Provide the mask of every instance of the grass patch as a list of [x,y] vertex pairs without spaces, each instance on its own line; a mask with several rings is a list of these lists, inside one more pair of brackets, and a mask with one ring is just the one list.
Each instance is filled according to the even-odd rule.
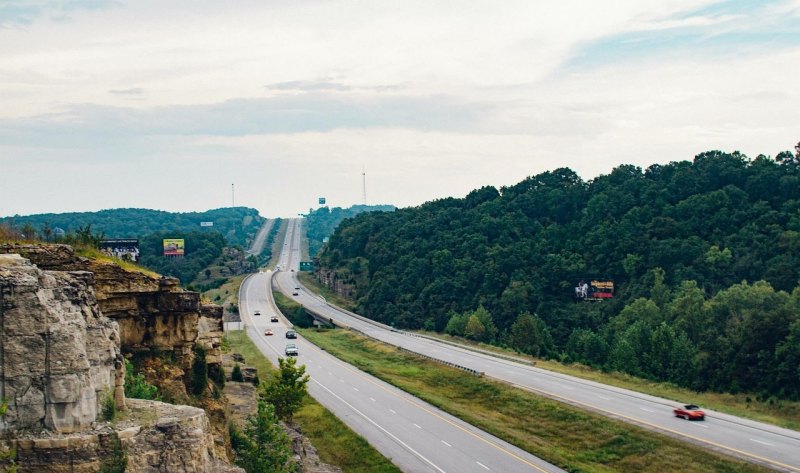
[[73,244],[73,248],[76,255],[85,257],[100,262],[117,265],[129,272],[134,272],[143,274],[158,279],[162,277],[159,273],[138,265],[135,263],[106,255],[99,250],[90,246]]
[[[320,458],[323,462],[339,466],[346,473],[401,473],[398,468],[368,444],[364,438],[354,432],[315,400],[307,395],[300,410],[294,414],[294,421],[299,425],[302,432],[317,449]],[[231,331],[226,333],[226,342],[232,351],[242,354],[247,364],[258,369],[260,380],[268,382],[278,372],[261,353],[243,331]]]
[[203,293],[204,298],[214,303],[227,308],[232,303],[238,303],[238,292],[242,282],[246,275],[239,275],[228,278],[226,282],[217,288],[211,289]]
[[[288,227],[289,221],[288,219],[281,219],[279,229],[272,242],[271,249],[271,256],[280,255],[282,250]],[[270,260],[267,266],[268,269],[275,269],[280,258],[275,257]]]
[[537,367],[551,371],[668,399],[701,405],[706,408],[795,430],[800,430],[800,402],[774,399],[759,400],[755,394],[732,394],[712,392],[698,392],[669,383],[652,381],[617,372],[605,372],[580,364],[564,364],[557,361],[536,359],[512,350],[484,344],[479,344],[468,340],[430,332],[420,332],[426,335],[467,346],[472,346],[483,350],[535,361]]
[[499,382],[467,375],[462,372],[347,331],[339,330],[301,330],[305,337],[341,359],[529,452],[569,471],[592,472],[640,472],[645,471],[674,472],[767,472],[765,468],[727,457],[678,440],[544,398]]
[[314,277],[311,273],[305,272],[298,272],[298,280],[307,288],[314,292],[323,296],[325,300],[337,306],[351,311],[355,311],[355,302],[351,300],[341,297],[326,287],[322,286]]

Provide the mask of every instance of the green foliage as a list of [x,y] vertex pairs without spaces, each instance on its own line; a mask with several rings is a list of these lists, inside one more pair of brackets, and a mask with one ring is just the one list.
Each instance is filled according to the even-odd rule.
[[279,370],[278,374],[270,383],[266,385],[264,393],[266,400],[274,406],[276,415],[282,420],[291,421],[294,413],[300,406],[307,392],[306,385],[310,378],[305,372],[305,365],[297,366],[295,357],[288,357],[286,358],[279,358]]
[[112,209],[95,212],[84,212],[53,214],[41,214],[0,218],[0,224],[8,224],[13,227],[24,228],[28,223],[31,227],[40,228],[42,236],[52,235],[53,229],[57,227],[80,238],[98,235],[110,238],[140,238],[146,235],[158,232],[187,232],[201,229],[200,222],[212,221],[214,225],[203,232],[221,234],[229,245],[246,245],[264,221],[256,209],[241,207],[229,207],[201,212],[175,213],[148,209]]
[[232,369],[231,377],[232,381],[237,382],[243,382],[243,376],[242,371],[240,366],[237,362]]
[[156,386],[151,384],[146,381],[143,375],[135,373],[133,364],[127,360],[125,362],[126,372],[124,389],[126,398],[131,398],[153,400],[160,400],[158,389]]
[[115,400],[112,391],[106,389],[103,393],[101,400],[101,409],[100,413],[102,419],[109,422],[113,421],[116,417],[118,412]]
[[365,212],[391,212],[395,210],[395,207],[391,205],[354,205],[347,209],[322,207],[316,210],[310,209],[308,214],[306,215],[307,233],[309,244],[309,252],[311,257],[316,256],[323,245],[324,239],[330,236],[338,225],[344,220]]
[[206,357],[206,352],[205,348],[197,344],[194,349],[194,358],[192,366],[191,389],[191,393],[198,396],[204,393],[208,384],[208,369]]
[[213,370],[209,367],[209,377],[215,384],[215,388],[224,388],[225,384],[225,372],[224,367],[220,366],[215,366]]
[[[546,354],[695,388],[731,391],[752,390],[763,394],[800,397],[800,385],[785,380],[795,380],[792,322],[800,316],[800,309],[786,301],[800,280],[800,168],[793,153],[785,152],[774,159],[713,151],[697,155],[693,160],[640,168],[625,164],[587,183],[568,168],[545,172],[508,187],[478,189],[462,199],[448,198],[393,212],[367,213],[342,221],[320,255],[320,264],[356,286],[357,312],[399,328],[426,328],[485,341],[507,343],[525,352],[547,344]],[[612,301],[575,302],[573,288],[579,280],[612,279],[617,290]],[[534,342],[525,330],[548,334],[550,342]],[[490,315],[495,334],[477,313],[481,307]],[[531,321],[519,314],[535,314],[540,321],[530,330]],[[764,282],[741,285],[742,280]]]
[[249,473],[290,473],[297,470],[297,465],[292,462],[292,453],[290,447],[290,441],[278,422],[274,408],[263,399],[259,399],[257,413],[249,417],[242,431],[231,425],[230,432],[232,445],[235,451],[235,463]]
[[[222,255],[225,241],[221,234],[214,232],[191,231],[187,232],[173,231],[175,232],[158,232],[140,238],[140,264],[161,274],[179,278],[184,284],[193,280],[196,275]],[[183,238],[185,242],[185,253],[183,257],[164,257],[163,252],[163,242],[164,238]],[[209,283],[209,287],[214,285]]]
[[115,433],[106,437],[110,443],[107,454],[104,457],[100,465],[100,473],[124,473],[126,469],[128,461],[127,455],[117,434]]
[[[0,443],[0,471],[7,473],[16,473],[18,470],[18,466],[16,463],[16,450],[7,446],[5,443]],[[8,408],[8,402],[4,399],[0,403],[0,418],[4,417]]]

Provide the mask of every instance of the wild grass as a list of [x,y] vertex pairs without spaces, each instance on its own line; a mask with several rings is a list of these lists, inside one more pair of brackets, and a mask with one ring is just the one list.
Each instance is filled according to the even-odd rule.
[[271,255],[273,256],[266,267],[270,269],[275,269],[279,260],[278,255],[282,254],[281,253],[285,238],[288,227],[289,219],[281,219],[279,229],[272,243],[271,250]]
[[800,402],[784,400],[774,398],[760,399],[757,395],[750,393],[735,394],[712,392],[698,392],[669,383],[653,381],[635,377],[621,372],[605,372],[578,363],[566,364],[557,361],[536,359],[512,350],[489,345],[476,343],[468,340],[430,332],[420,332],[427,335],[467,346],[471,346],[484,350],[534,361],[537,367],[548,370],[577,377],[681,402],[699,404],[706,408],[795,430],[800,430]]
[[118,265],[126,271],[140,273],[157,279],[163,277],[158,273],[132,262],[109,256],[103,253],[98,249],[87,245],[79,244],[72,244],[75,254],[100,262]]
[[592,472],[643,472],[647,471],[670,472],[766,472],[765,468],[721,455],[678,440],[544,398],[499,382],[473,376],[344,330],[302,330],[305,337],[341,359],[529,452],[569,471]]
[[[353,431],[311,397],[307,396],[300,410],[294,414],[294,421],[299,425],[302,432],[317,449],[321,460],[326,463],[338,466],[346,473],[400,473],[399,469],[367,443],[365,439]],[[262,381],[269,382],[275,375],[277,371],[261,353],[243,331],[231,331],[226,333],[226,342],[232,351],[243,355],[247,364],[256,368]]]
[[307,288],[314,292],[323,296],[328,301],[338,306],[351,311],[355,310],[355,302],[340,296],[318,282],[311,273],[305,272],[298,272],[298,280]]

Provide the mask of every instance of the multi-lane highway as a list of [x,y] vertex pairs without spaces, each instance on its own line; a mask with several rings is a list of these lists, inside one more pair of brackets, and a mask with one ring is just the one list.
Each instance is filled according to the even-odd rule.
[[297,220],[292,220],[287,235],[288,242],[281,255],[280,266],[286,270],[276,273],[276,287],[310,310],[343,326],[351,327],[379,340],[419,353],[482,372],[489,376],[540,394],[617,418],[784,471],[800,472],[800,432],[785,429],[709,410],[705,422],[690,422],[674,417],[671,409],[677,402],[551,372],[528,365],[476,352],[394,330],[380,325],[326,303],[322,298],[306,290],[297,281],[296,274],[299,257],[300,233]]
[[[563,471],[408,394],[344,363],[303,339],[285,339],[288,323],[279,316],[279,322],[270,322],[272,315],[279,315],[272,301],[270,283],[272,272],[253,274],[245,280],[240,289],[240,312],[250,335],[264,354],[274,362],[283,355],[286,343],[296,343],[298,350],[298,363],[305,365],[311,379],[308,385],[310,394],[356,432],[363,436],[379,451],[406,472],[468,473],[507,472],[550,472]],[[284,254],[298,251],[299,243],[292,238],[299,233],[289,230]],[[266,328],[272,330],[273,335],[265,335]],[[280,264],[289,264],[288,256]],[[297,257],[290,261],[296,265]],[[256,310],[260,312],[259,316],[253,315]]]

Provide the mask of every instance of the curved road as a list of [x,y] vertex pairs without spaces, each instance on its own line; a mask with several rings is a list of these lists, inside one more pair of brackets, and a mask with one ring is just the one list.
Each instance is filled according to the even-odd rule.
[[[252,275],[245,279],[240,289],[239,307],[250,337],[264,354],[275,363],[278,357],[283,356],[286,343],[296,343],[299,352],[298,363],[306,365],[306,371],[311,377],[308,387],[310,394],[405,472],[468,473],[511,472],[558,472],[563,471],[418,399],[339,360],[300,337],[289,341],[284,337],[290,325],[280,316],[274,305],[271,293],[271,271]],[[299,245],[287,243],[286,248],[298,254]],[[272,315],[279,316],[279,322],[270,322]],[[272,330],[273,335],[265,335],[266,328]],[[256,310],[260,312],[259,316],[253,315]]]
[[337,325],[351,327],[379,340],[415,352],[482,372],[486,375],[552,398],[629,422],[779,470],[800,473],[800,432],[794,431],[713,411],[706,410],[707,417],[705,422],[690,422],[673,417],[671,409],[678,402],[560,374],[406,333],[395,331],[390,328],[333,306],[298,283],[295,272],[298,266],[300,237],[299,222],[295,219],[290,222],[287,239],[291,239],[291,244],[284,247],[280,258],[282,268],[287,269],[276,274],[276,286],[285,294],[325,318],[333,320]]

